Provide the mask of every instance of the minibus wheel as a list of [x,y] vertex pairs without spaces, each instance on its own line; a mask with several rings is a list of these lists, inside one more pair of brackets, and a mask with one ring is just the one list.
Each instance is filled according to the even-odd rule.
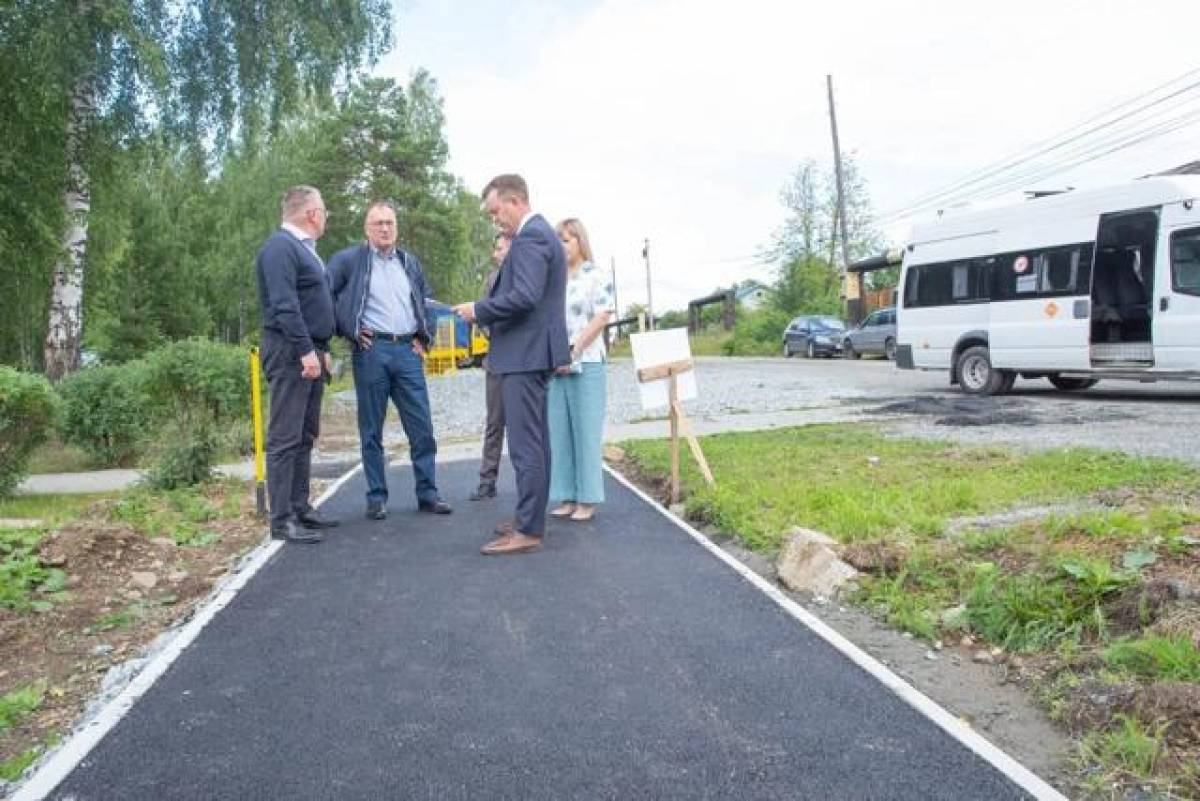
[[1001,394],[1011,389],[1015,380],[1015,375],[1009,371],[992,369],[988,349],[984,346],[975,346],[965,349],[960,355],[957,362],[957,371],[960,385],[966,393],[978,395],[992,395]]

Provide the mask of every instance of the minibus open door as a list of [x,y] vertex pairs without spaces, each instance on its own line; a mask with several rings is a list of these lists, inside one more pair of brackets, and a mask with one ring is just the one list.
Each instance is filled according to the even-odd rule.
[[1195,202],[1167,204],[1163,208],[1154,304],[1153,341],[1156,367],[1162,371],[1200,371],[1200,212],[1195,207]]

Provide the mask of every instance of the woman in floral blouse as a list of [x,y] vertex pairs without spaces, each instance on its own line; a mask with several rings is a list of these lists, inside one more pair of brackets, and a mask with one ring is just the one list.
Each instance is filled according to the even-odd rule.
[[595,266],[586,230],[577,218],[562,220],[557,229],[567,259],[566,319],[572,362],[570,366],[560,368],[550,383],[547,401],[551,449],[551,471],[550,502],[559,504],[550,512],[551,516],[586,522],[594,517],[596,505],[604,501],[601,446],[606,406],[606,355],[603,332],[614,312],[612,279]]

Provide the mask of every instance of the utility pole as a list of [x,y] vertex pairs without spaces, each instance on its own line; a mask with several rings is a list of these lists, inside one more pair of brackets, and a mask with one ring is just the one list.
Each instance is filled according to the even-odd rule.
[[648,237],[645,241],[642,255],[645,261],[647,285],[647,324],[648,330],[654,330],[654,320],[652,300],[651,270],[649,252],[650,245]]
[[827,75],[827,87],[837,187],[837,218],[834,222],[833,234],[836,239],[838,225],[840,221],[842,263],[839,270],[846,304],[846,312],[850,322],[858,322],[862,317],[861,286],[861,275],[850,275],[848,268],[850,264],[844,178],[836,116],[832,79],[832,75]]

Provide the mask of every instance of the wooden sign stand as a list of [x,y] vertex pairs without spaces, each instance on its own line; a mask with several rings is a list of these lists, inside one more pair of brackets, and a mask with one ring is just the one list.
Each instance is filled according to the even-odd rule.
[[681,429],[688,442],[689,447],[705,480],[710,486],[715,484],[715,480],[678,398],[678,376],[694,368],[691,358],[642,368],[637,371],[638,380],[643,383],[665,379],[669,379],[670,461],[670,504],[679,503],[680,495],[680,447],[679,436]]

